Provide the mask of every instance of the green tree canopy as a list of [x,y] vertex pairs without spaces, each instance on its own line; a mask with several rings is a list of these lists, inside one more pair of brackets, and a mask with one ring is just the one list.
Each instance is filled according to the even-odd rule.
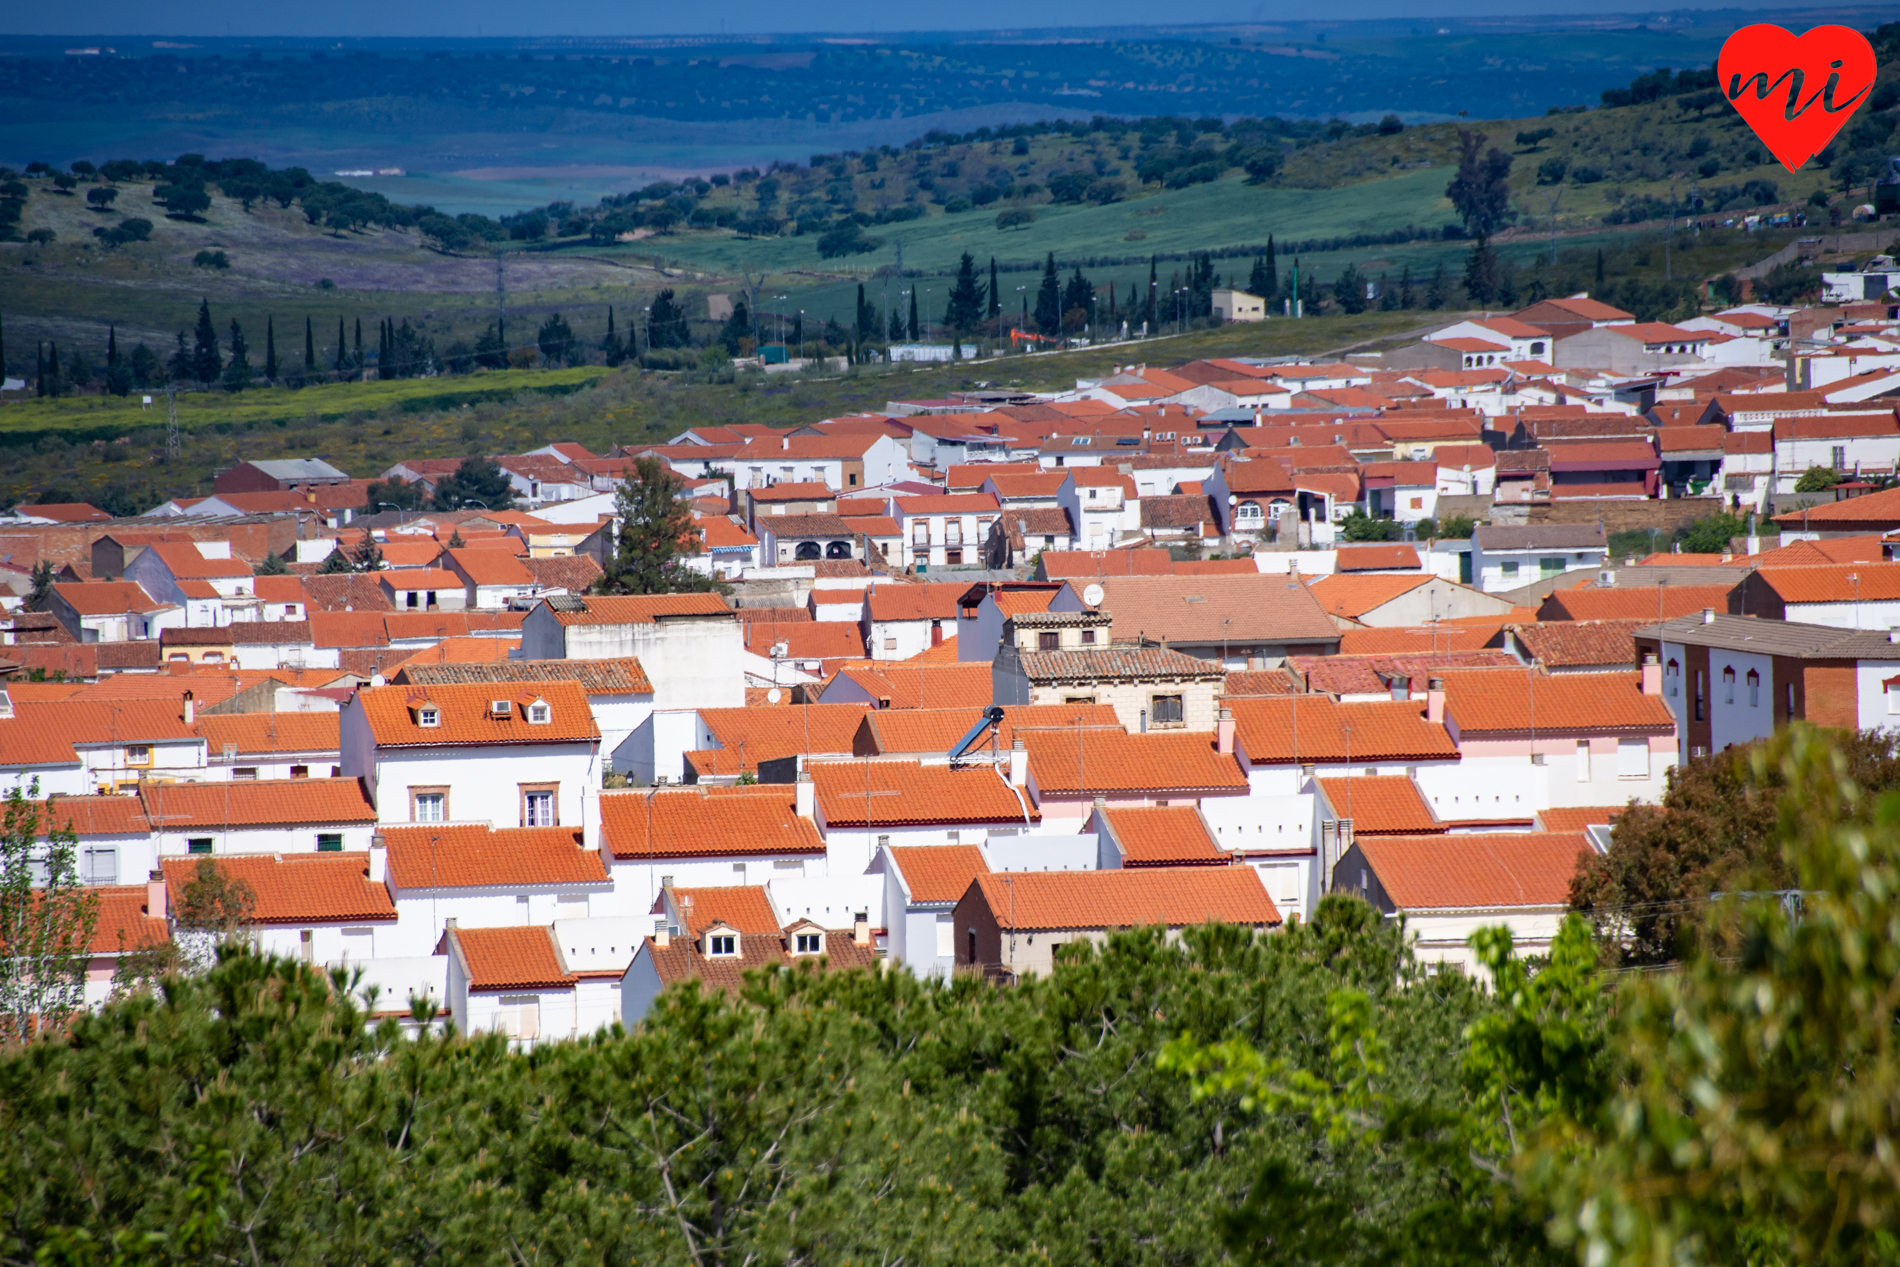
[[650,594],[703,591],[716,588],[713,578],[690,567],[685,560],[701,552],[702,535],[689,506],[679,495],[680,481],[656,458],[639,458],[635,463],[633,474],[617,492],[615,505],[618,522],[613,551],[594,591],[605,594]]
[[454,472],[437,482],[433,500],[435,510],[459,510],[467,503],[478,502],[487,510],[496,511],[512,509],[514,505],[513,489],[508,476],[493,459],[483,456],[471,456],[464,459]]

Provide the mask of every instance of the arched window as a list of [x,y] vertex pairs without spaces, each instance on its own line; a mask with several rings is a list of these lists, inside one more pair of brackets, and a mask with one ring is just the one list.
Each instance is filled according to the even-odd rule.
[[1677,697],[1680,692],[1680,666],[1676,660],[1672,659],[1667,662],[1664,675],[1665,687],[1665,695],[1669,697]]
[[825,558],[833,560],[847,560],[851,558],[851,544],[847,541],[832,541],[825,547]]
[[1754,708],[1759,706],[1759,698],[1760,676],[1758,671],[1751,669],[1746,676],[1746,683],[1748,695],[1748,706]]
[[1239,504],[1236,511],[1236,523],[1241,524],[1248,524],[1257,525],[1263,521],[1265,516],[1261,507],[1257,502],[1249,500]]
[[1722,679],[1724,691],[1724,704],[1733,705],[1735,701],[1735,691],[1736,675],[1733,667],[1725,667],[1722,672]]
[[813,541],[806,541],[798,544],[795,550],[795,559],[801,561],[816,561],[822,557],[822,551],[820,545]]

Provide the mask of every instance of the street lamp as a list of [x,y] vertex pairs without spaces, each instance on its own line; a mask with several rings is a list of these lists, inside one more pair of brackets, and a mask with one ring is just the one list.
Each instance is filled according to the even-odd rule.
[[803,322],[805,310],[798,310],[798,320],[796,324],[800,335],[800,359],[804,360],[804,348],[805,334]]
[[399,526],[406,522],[403,518],[403,509],[399,506],[395,504],[384,502],[378,502],[378,509],[382,508],[397,509],[399,516]]
[[1028,323],[1026,285],[1016,287],[1021,299],[1021,306],[1022,316],[1019,328],[1026,333]]

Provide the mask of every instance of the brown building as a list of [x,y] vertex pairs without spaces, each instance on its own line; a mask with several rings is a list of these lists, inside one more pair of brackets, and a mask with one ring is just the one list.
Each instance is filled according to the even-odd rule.
[[243,462],[218,474],[214,479],[214,493],[240,493],[302,490],[325,485],[349,483],[351,478],[348,474],[318,459],[287,459]]

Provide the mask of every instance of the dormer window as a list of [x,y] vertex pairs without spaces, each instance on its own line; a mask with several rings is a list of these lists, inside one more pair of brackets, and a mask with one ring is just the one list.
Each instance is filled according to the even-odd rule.
[[424,728],[434,728],[439,727],[440,721],[439,709],[433,705],[423,705],[417,709],[417,724]]
[[823,953],[823,934],[819,932],[797,933],[794,939],[794,955],[815,955]]
[[708,957],[738,957],[738,937],[736,933],[723,932],[721,933],[709,933],[706,938],[706,948],[705,952]]
[[551,716],[550,706],[544,701],[538,699],[529,703],[526,710],[527,719],[530,724],[540,725],[549,723]]

